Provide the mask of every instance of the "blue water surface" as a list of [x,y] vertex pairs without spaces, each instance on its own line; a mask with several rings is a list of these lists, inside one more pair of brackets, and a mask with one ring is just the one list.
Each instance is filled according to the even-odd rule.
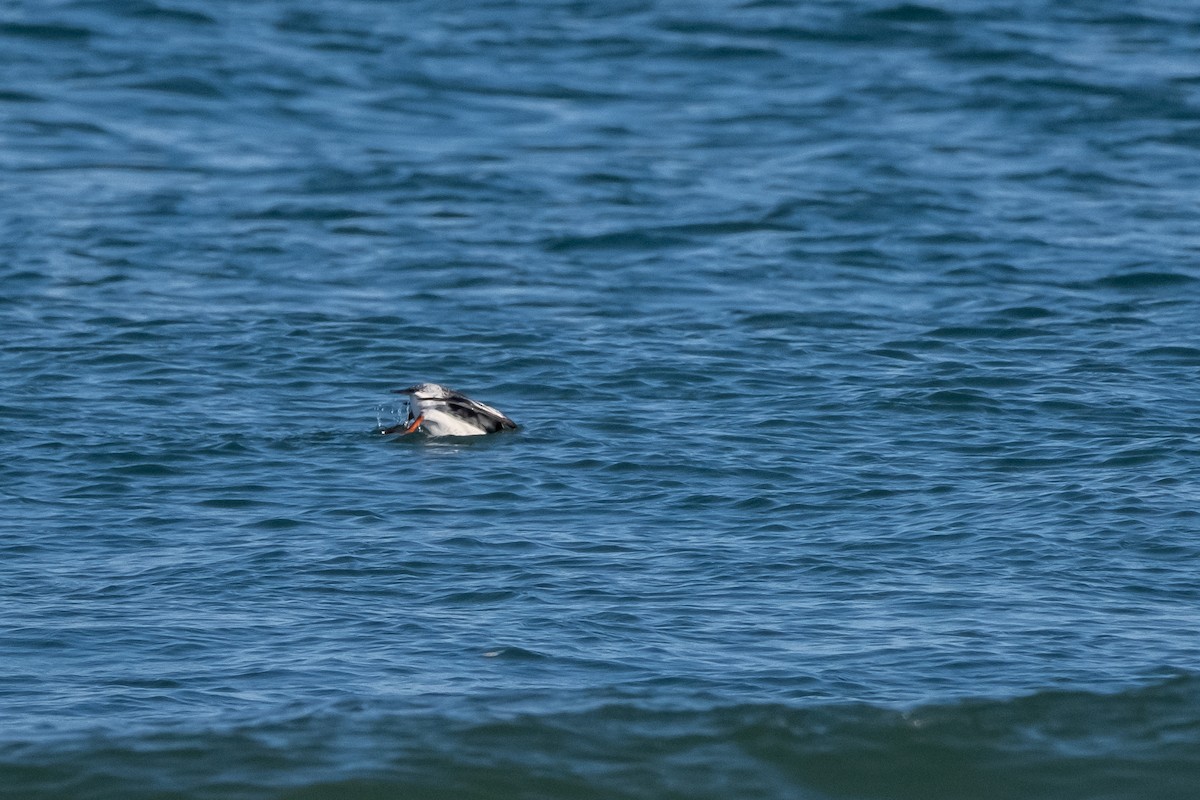
[[[0,6],[0,796],[22,797],[1193,798],[1200,789],[1200,399],[1200,15],[1171,0],[1072,2],[481,2],[67,0]],[[395,387],[440,381],[505,410],[522,429],[475,440],[380,436],[405,413]]]

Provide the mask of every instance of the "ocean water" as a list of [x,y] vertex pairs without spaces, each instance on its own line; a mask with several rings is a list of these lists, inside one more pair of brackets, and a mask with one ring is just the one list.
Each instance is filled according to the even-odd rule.
[[[1196,798],[1200,792],[1200,16],[1191,2],[1094,1],[544,2],[64,0],[0,4],[0,797],[11,798],[921,798]],[[441,381],[505,410],[520,431],[470,440],[379,436],[405,412],[395,387]]]

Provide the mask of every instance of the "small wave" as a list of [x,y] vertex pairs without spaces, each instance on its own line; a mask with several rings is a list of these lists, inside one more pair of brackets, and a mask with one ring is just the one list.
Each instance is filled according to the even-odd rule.
[[[982,699],[901,709],[859,703],[805,706],[775,703],[680,707],[626,701],[582,703],[583,711],[498,713],[474,707],[451,712],[377,710],[378,704],[348,703],[286,719],[238,725],[224,731],[207,726],[130,735],[91,735],[72,743],[0,745],[0,779],[12,795],[135,799],[169,794],[181,798],[213,796],[335,798],[437,796],[492,799],[569,797],[646,798],[812,797],[1030,800],[1083,798],[1190,800],[1200,775],[1200,678],[1185,674],[1153,685],[1113,693],[1049,690],[1014,699]],[[540,661],[539,653],[500,646],[483,657]]]
[[973,339],[985,339],[1006,340],[1049,335],[1047,331],[1040,330],[1036,328],[1013,326],[944,326],[931,331],[927,334],[935,338],[968,340]]
[[488,658],[521,661],[532,661],[545,660],[547,656],[538,652],[516,646],[501,646],[483,652],[481,656]]
[[1107,277],[1095,281],[1098,287],[1125,290],[1134,290],[1178,287],[1192,283],[1195,279],[1189,276],[1177,273],[1153,271],[1136,271]]
[[1166,362],[1189,365],[1200,365],[1200,349],[1186,346],[1162,346],[1139,351],[1138,356],[1142,358]]
[[132,17],[146,20],[168,22],[196,25],[216,25],[217,21],[211,16],[195,10],[171,7],[148,2],[126,3],[118,4],[115,10],[119,13],[123,11]]
[[542,243],[548,252],[566,252],[583,249],[612,250],[652,250],[679,246],[687,243],[687,239],[678,235],[665,234],[657,230],[645,229],[633,229],[596,234],[556,237]]
[[0,102],[12,102],[16,103],[37,102],[41,102],[45,99],[42,96],[18,90],[0,90]]
[[915,23],[947,22],[953,20],[953,15],[941,9],[931,6],[907,3],[882,8],[868,12],[865,16],[869,19],[890,22]]
[[76,42],[89,39],[93,33],[89,29],[71,25],[45,24],[5,23],[0,25],[0,36],[5,36],[45,41],[67,41]]
[[198,78],[183,76],[136,82],[127,84],[127,88],[210,99],[220,99],[225,97],[225,93],[213,83]]

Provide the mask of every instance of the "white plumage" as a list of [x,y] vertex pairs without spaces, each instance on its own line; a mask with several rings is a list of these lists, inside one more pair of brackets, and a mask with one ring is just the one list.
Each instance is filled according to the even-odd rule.
[[405,423],[383,430],[383,434],[400,433],[408,434],[420,430],[432,436],[469,436],[480,435],[517,428],[517,424],[499,410],[439,384],[423,383],[395,392],[410,396],[409,412]]

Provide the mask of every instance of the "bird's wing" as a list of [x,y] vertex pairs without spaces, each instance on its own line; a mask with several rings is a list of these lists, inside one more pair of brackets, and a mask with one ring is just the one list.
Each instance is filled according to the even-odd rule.
[[516,423],[497,409],[486,404],[474,400],[458,393],[453,393],[442,401],[465,418],[480,422],[480,426],[484,428],[503,429],[512,429],[517,427]]

